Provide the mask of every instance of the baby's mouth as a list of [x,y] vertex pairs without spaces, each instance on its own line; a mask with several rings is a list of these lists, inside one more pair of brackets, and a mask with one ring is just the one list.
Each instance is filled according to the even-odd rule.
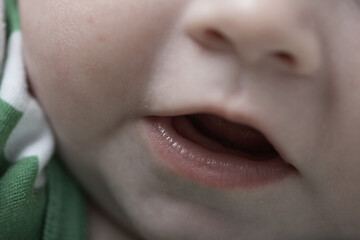
[[145,125],[147,130],[150,148],[159,164],[166,167],[182,176],[195,181],[212,187],[224,189],[257,187],[279,181],[297,173],[297,169],[283,159],[280,154],[262,132],[251,126],[238,122],[232,122],[218,115],[198,113],[188,115],[163,117],[157,116],[148,117]]
[[208,114],[194,114],[185,116],[173,117],[173,126],[177,133],[183,137],[212,151],[217,152],[234,155],[257,161],[264,161],[279,157],[278,153],[262,133],[252,127],[242,124],[231,122],[219,116]]

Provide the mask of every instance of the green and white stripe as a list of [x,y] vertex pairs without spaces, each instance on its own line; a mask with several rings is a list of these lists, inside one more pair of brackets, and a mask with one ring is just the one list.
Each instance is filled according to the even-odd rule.
[[0,59],[6,59],[0,63],[1,68],[0,93],[0,240],[14,239],[19,240],[35,240],[39,239],[50,240],[85,239],[85,217],[82,196],[78,187],[59,162],[51,159],[54,151],[54,138],[41,108],[35,99],[29,94],[22,54],[22,41],[16,0],[1,0],[0,5],[0,13],[4,13],[3,8],[4,4],[6,16],[6,31],[2,19],[0,19]]
[[[44,184],[44,176],[43,171],[44,167],[53,154],[54,144],[54,139],[41,109],[36,100],[29,94],[28,89],[23,61],[21,43],[21,33],[18,25],[18,21],[15,20],[15,23],[9,26],[8,31],[9,36],[7,50],[7,56],[4,68],[3,75],[0,87],[0,94],[1,104],[7,105],[9,115],[19,115],[19,119],[6,140],[2,150],[6,161],[13,163],[23,160],[24,158],[33,157],[37,158],[38,164],[38,175],[34,185],[38,187]],[[16,9],[12,9],[8,12],[13,14],[7,17],[17,19],[16,13]],[[14,1],[11,1],[12,5],[7,5],[7,7],[15,7]],[[6,128],[8,124],[1,124]]]
[[[46,190],[43,186],[45,182],[44,167],[53,153],[54,145],[53,137],[39,105],[30,95],[27,90],[26,76],[22,57],[21,36],[15,1],[5,1],[8,24],[6,33],[4,26],[1,30],[0,34],[3,40],[7,35],[6,51],[2,51],[3,65],[0,87],[0,205],[0,239],[39,239],[42,234],[42,223],[44,218],[46,202]],[[2,44],[1,49],[5,49],[5,44]],[[3,2],[1,2],[1,10],[3,10]]]

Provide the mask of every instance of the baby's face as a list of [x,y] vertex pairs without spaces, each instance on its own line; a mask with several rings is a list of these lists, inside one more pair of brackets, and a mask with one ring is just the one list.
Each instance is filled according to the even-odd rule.
[[20,0],[25,59],[32,89],[45,111],[56,135],[59,152],[66,164],[98,203],[121,224],[147,239],[210,239],[353,239],[360,236],[360,56],[360,1],[355,0],[130,0]]

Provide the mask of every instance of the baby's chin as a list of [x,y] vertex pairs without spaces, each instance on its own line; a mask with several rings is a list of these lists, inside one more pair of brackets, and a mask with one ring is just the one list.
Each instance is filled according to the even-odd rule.
[[[98,145],[77,156],[77,166],[71,161],[67,161],[71,168],[75,168],[76,174],[95,200],[117,222],[144,238],[153,240],[170,239],[174,240],[187,239],[213,240],[222,239],[265,239],[269,236],[274,236],[284,229],[291,229],[282,236],[300,236],[301,232],[308,232],[316,236],[320,233],[316,230],[321,216],[312,215],[316,220],[310,224],[306,215],[316,211],[306,198],[299,193],[299,179],[297,171],[282,159],[278,159],[279,152],[269,147],[270,143],[261,131],[244,124],[230,121],[219,115],[214,114],[206,115],[189,114],[172,116],[148,116],[127,121],[105,141],[101,141]],[[302,207],[298,205],[299,201],[306,205],[308,213],[304,215]],[[303,230],[291,232],[294,224]],[[196,155],[196,157],[183,156],[184,152]],[[213,160],[209,161],[199,160],[199,156]],[[259,225],[263,226],[261,234],[258,230]],[[222,146],[219,141],[228,142]],[[230,128],[238,134],[233,135]],[[183,147],[179,151],[178,146]],[[88,178],[92,174],[94,178]],[[293,216],[297,216],[296,222]]]

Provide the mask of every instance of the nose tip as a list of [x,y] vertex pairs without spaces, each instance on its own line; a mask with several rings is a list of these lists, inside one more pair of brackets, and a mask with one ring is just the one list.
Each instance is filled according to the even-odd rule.
[[319,38],[309,19],[310,12],[309,1],[287,0],[229,0],[217,1],[199,0],[189,7],[185,17],[185,29],[188,35],[199,44],[214,51],[228,51],[235,52],[240,59],[251,64],[265,64],[269,67],[293,72],[299,74],[310,74],[316,71],[321,64],[321,58]]

